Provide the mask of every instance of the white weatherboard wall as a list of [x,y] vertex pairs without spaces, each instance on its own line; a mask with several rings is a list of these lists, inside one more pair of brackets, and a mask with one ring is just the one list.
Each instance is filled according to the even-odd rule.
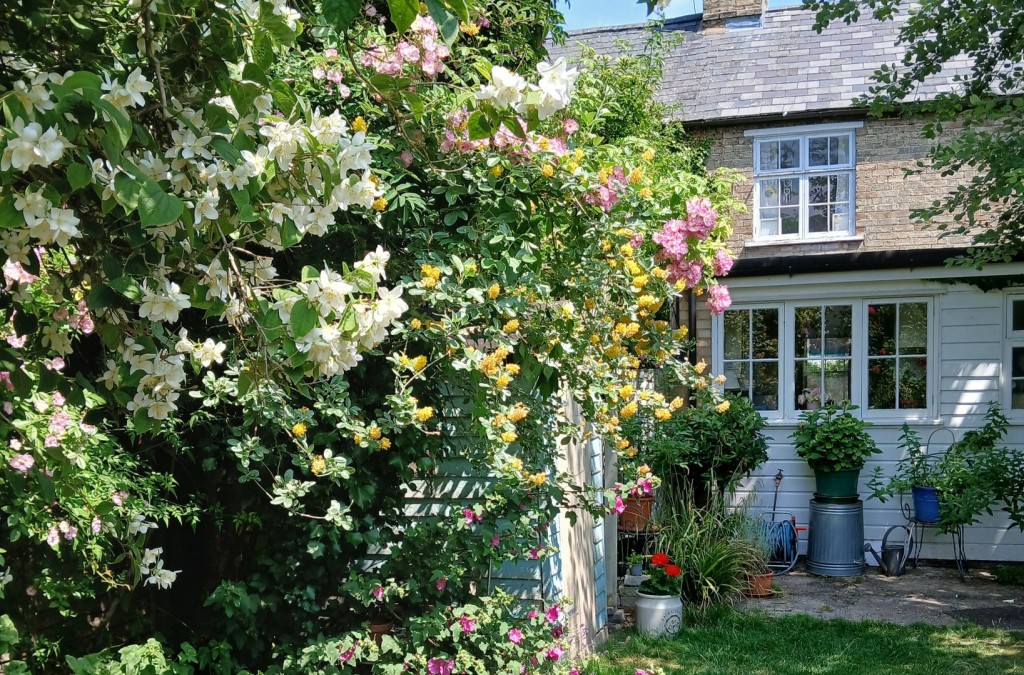
[[[970,271],[937,269],[901,270],[730,279],[734,306],[797,300],[918,297],[932,298],[934,338],[929,358],[935,362],[929,376],[935,381],[932,417],[909,422],[925,440],[937,429],[950,428],[958,440],[968,430],[981,426],[989,401],[1000,401],[1012,424],[1003,444],[1012,448],[1024,448],[1024,414],[1008,411],[1009,364],[1006,337],[1006,293],[999,291],[982,292],[976,286],[955,281],[976,274]],[[772,508],[775,473],[782,468],[785,477],[778,492],[778,509],[792,511],[803,526],[809,521],[809,501],[814,491],[814,476],[804,461],[797,456],[789,437],[795,427],[796,419],[771,419],[766,430],[770,442],[769,459],[743,485],[737,497],[750,500],[755,510]],[[867,499],[867,481],[875,466],[881,466],[886,475],[891,475],[900,456],[898,444],[902,420],[892,420],[885,423],[876,422],[870,431],[882,452],[870,459],[861,475],[860,491],[865,500],[865,538],[878,548],[886,528],[905,523],[898,499],[884,503]],[[997,510],[993,516],[983,515],[980,523],[966,528],[966,553],[970,561],[1024,561],[1024,534],[1011,528],[1005,514]],[[922,558],[952,559],[951,537],[926,528]],[[1024,265],[986,266],[984,275],[1024,274]],[[934,433],[933,451],[941,451],[949,444],[949,433]],[[715,371],[721,373],[721,353],[715,352]],[[806,534],[801,535],[800,554],[806,553]],[[712,331],[721,331],[721,323],[716,321]]]

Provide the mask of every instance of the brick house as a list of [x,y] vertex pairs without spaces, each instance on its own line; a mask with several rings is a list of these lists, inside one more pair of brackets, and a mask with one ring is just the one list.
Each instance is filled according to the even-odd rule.
[[[788,439],[805,405],[799,395],[817,388],[833,401],[849,400],[873,423],[872,433],[883,452],[869,462],[861,477],[863,485],[876,464],[890,473],[900,456],[897,444],[901,426],[907,422],[926,439],[938,430],[949,429],[958,437],[981,423],[989,401],[1000,402],[1013,425],[1007,443],[1024,446],[1024,262],[986,266],[982,272],[946,267],[944,262],[966,246],[966,239],[940,238],[910,221],[910,209],[928,205],[961,179],[932,173],[903,177],[926,153],[930,144],[919,135],[926,120],[914,116],[868,118],[851,100],[868,90],[871,75],[883,63],[897,63],[903,51],[895,45],[900,22],[876,22],[868,15],[853,25],[837,24],[817,34],[812,13],[795,6],[781,9],[764,8],[763,0],[704,0],[704,15],[668,20],[662,30],[686,39],[668,56],[661,98],[680,107],[673,115],[693,133],[713,138],[708,168],[734,167],[748,179],[734,188],[748,212],[738,215],[730,247],[739,257],[726,282],[733,298],[732,308],[719,317],[712,317],[699,299],[692,309],[684,305],[680,315],[698,339],[698,356],[727,377],[726,388],[748,396],[768,422],[771,458],[745,485],[756,506],[770,509],[775,487],[772,478],[780,468],[786,476],[778,493],[779,508],[789,509],[805,524],[814,487],[813,476]],[[966,529],[966,556],[971,560],[1024,560],[1024,537],[1000,513]],[[570,33],[564,53],[583,41],[602,53],[616,54],[618,39],[642,45],[643,25],[601,28]],[[865,501],[865,537],[877,546],[887,526],[904,523],[899,503]],[[966,62],[955,64],[916,92],[921,101],[953,86],[952,77]],[[949,537],[927,532],[922,558],[953,557]],[[935,433],[934,449],[948,445],[948,433]]]

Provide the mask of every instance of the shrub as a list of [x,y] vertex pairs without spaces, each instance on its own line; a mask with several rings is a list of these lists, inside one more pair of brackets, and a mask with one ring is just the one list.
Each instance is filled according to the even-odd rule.
[[799,456],[807,461],[812,469],[818,471],[838,471],[860,469],[870,455],[879,452],[874,440],[866,430],[871,424],[851,414],[858,406],[830,404],[816,410],[803,411],[801,421],[791,436]]

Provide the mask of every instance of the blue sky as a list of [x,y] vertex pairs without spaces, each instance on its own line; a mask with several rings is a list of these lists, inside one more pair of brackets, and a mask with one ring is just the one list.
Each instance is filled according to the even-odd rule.
[[[568,8],[562,2],[558,3],[566,19],[565,28],[569,30],[643,22],[647,20],[646,4],[637,5],[635,0],[573,0]],[[672,0],[665,14],[668,18],[699,13],[703,5],[703,0]]]

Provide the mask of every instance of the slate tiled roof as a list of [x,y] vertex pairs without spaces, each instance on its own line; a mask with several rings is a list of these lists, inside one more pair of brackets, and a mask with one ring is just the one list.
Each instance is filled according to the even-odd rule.
[[[797,7],[765,12],[761,27],[701,33],[699,16],[667,20],[663,30],[686,38],[667,58],[661,100],[682,106],[673,116],[688,122],[719,123],[742,118],[841,111],[852,107],[852,100],[868,90],[871,75],[882,63],[897,63],[905,51],[895,43],[906,15],[881,23],[865,13],[856,24],[835,23],[820,34],[813,30],[814,13]],[[633,52],[643,50],[644,24],[569,32],[565,47],[551,46],[552,56],[579,54],[579,42],[587,43],[600,53],[618,55],[617,40],[626,40]],[[963,56],[951,62],[943,73],[924,83],[915,95],[915,100],[926,100],[953,87],[952,75],[969,72],[969,61]]]

